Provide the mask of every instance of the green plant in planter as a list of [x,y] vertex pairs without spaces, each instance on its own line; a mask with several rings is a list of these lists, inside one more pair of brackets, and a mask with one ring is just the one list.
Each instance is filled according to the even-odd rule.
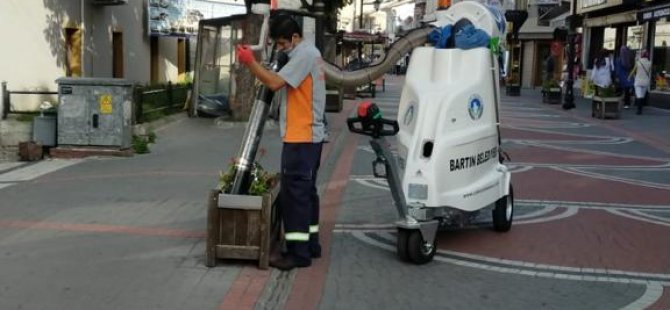
[[543,84],[542,89],[545,91],[553,91],[557,89],[560,91],[560,86],[556,80],[550,79],[552,80],[547,80],[543,81]]
[[[260,196],[265,194],[271,190],[279,181],[279,174],[267,172],[257,161],[252,165],[250,174],[251,182],[248,192],[249,195]],[[218,188],[224,193],[230,193],[234,181],[236,170],[236,159],[232,158],[225,172],[221,171],[220,175]],[[264,154],[263,150],[260,154]]]
[[519,84],[519,75],[516,73],[512,73],[507,77],[506,81],[506,85],[511,86],[518,86]]
[[615,87],[612,85],[609,86],[605,88],[598,87],[598,96],[601,97],[615,97],[617,96]]

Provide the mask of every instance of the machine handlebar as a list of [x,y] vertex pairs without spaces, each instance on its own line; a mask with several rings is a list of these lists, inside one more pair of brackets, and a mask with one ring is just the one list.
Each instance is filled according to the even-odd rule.
[[[349,131],[355,133],[370,136],[374,138],[378,138],[384,136],[394,136],[399,130],[399,126],[397,121],[395,120],[386,119],[382,118],[380,110],[375,104],[366,102],[360,104],[358,108],[358,115],[347,119],[347,123]],[[356,126],[356,124],[360,124],[360,126]]]

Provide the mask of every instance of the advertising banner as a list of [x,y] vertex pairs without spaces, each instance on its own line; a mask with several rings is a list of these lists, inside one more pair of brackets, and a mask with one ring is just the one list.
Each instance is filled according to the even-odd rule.
[[216,2],[204,0],[149,0],[147,12],[148,24],[148,34],[151,36],[174,36],[181,37],[197,35],[198,25],[200,19],[222,17],[246,13],[246,9],[242,1],[236,4]]

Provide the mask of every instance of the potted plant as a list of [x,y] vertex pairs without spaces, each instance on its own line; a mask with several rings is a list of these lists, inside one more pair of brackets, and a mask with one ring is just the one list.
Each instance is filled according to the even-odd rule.
[[220,173],[218,187],[210,192],[208,200],[207,217],[207,236],[205,264],[210,267],[216,266],[217,258],[232,259],[246,259],[257,260],[259,268],[264,269],[268,268],[270,253],[274,237],[279,234],[278,217],[278,212],[274,206],[279,192],[279,174],[266,172],[257,161],[252,165],[250,175],[250,184],[246,195],[230,194],[237,169],[237,159],[232,159],[227,170]]
[[622,96],[617,93],[614,85],[611,85],[605,88],[600,87],[596,87],[596,92],[592,98],[592,117],[597,117],[603,119],[607,117],[618,118],[620,115]]
[[560,86],[556,80],[552,79],[550,80],[545,80],[543,84],[542,91],[543,103],[555,104],[559,104],[561,102],[562,94]]
[[519,74],[516,72],[512,72],[507,78],[505,82],[506,82],[506,94],[509,96],[520,96],[520,83]]

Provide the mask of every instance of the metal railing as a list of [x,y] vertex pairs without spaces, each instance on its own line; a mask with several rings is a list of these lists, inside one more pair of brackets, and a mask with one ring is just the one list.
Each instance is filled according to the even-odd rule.
[[3,105],[1,119],[7,119],[8,114],[32,114],[39,113],[39,111],[18,111],[12,110],[11,99],[11,95],[56,95],[59,93],[55,91],[11,91],[7,89],[7,81],[2,81],[1,86],[2,103]]
[[185,104],[188,91],[191,87],[191,84],[174,86],[171,82],[168,82],[164,88],[159,88],[147,89],[144,87],[137,87],[135,90],[135,122],[139,124],[161,115],[166,115],[178,112]]

